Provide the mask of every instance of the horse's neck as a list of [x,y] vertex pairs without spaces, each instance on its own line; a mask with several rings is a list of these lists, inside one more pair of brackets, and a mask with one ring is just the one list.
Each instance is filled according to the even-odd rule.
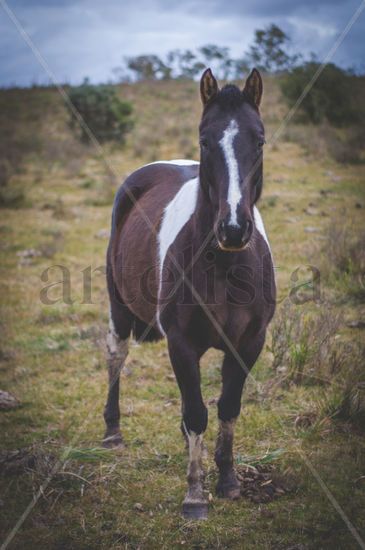
[[208,198],[202,188],[200,184],[199,187],[197,201],[194,216],[194,237],[199,246],[200,246],[203,241],[208,238],[210,233],[212,238],[213,236],[214,216],[212,206]]

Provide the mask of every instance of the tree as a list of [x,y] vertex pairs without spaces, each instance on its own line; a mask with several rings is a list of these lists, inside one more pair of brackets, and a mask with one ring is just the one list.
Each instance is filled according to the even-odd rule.
[[203,46],[198,49],[199,53],[203,56],[205,66],[212,66],[212,67],[219,78],[225,79],[229,78],[231,70],[235,62],[230,58],[229,53],[229,48],[225,47],[221,47],[213,44],[208,44]]
[[250,64],[247,58],[243,57],[241,58],[232,60],[232,68],[231,70],[232,78],[237,80],[241,80],[243,77],[243,75],[248,74],[250,71]]
[[299,57],[298,55],[291,56],[285,52],[285,48],[289,48],[290,40],[289,36],[276,25],[272,24],[265,29],[260,29],[255,31],[254,44],[250,46],[248,57],[252,64],[265,71],[274,73],[279,71],[286,70],[295,64]]
[[166,79],[171,77],[171,72],[164,62],[156,55],[151,54],[149,55],[142,55],[134,57],[130,57],[126,59],[128,68],[135,73],[136,80],[147,80]]
[[171,69],[171,73],[173,73],[179,78],[183,78],[192,79],[200,73],[205,67],[204,63],[198,60],[197,55],[190,50],[177,50],[170,51],[167,55],[167,63]]

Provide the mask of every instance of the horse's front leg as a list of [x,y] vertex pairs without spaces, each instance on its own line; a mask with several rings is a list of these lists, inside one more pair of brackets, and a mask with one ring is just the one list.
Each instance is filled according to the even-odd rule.
[[170,330],[167,336],[171,361],[181,393],[183,406],[182,411],[182,425],[187,438],[189,455],[187,476],[188,488],[183,504],[183,516],[188,519],[206,519],[208,512],[208,502],[204,495],[204,474],[202,465],[203,443],[203,434],[207,426],[207,409],[203,402],[200,385],[199,359],[195,348],[184,336],[180,331]]
[[256,361],[261,351],[264,341],[264,335],[260,335],[252,341],[252,345],[248,346],[239,354],[242,360],[241,362],[230,353],[226,353],[223,363],[222,370],[222,392],[218,404],[218,410],[219,428],[216,446],[215,459],[219,472],[219,477],[216,489],[218,496],[233,499],[239,498],[240,494],[240,484],[238,480],[234,469],[233,450],[234,430],[236,421],[240,412],[242,391],[248,373]]

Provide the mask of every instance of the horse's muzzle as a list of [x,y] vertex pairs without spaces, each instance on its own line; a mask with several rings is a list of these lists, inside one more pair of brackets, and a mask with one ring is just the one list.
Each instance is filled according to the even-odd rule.
[[247,220],[241,225],[232,225],[228,224],[224,221],[220,222],[217,227],[217,239],[220,249],[227,251],[239,251],[244,249],[248,244],[253,232],[253,224],[251,220]]

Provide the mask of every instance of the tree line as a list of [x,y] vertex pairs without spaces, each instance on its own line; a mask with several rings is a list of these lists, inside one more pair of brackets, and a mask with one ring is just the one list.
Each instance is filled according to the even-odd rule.
[[290,54],[290,37],[274,23],[263,29],[255,30],[254,39],[247,52],[243,54],[241,58],[235,58],[231,57],[229,48],[210,44],[202,46],[194,50],[190,49],[177,49],[170,51],[163,57],[152,54],[141,55],[125,58],[122,66],[115,68],[113,72],[119,82],[150,80],[191,79],[197,77],[207,66],[211,67],[217,77],[224,80],[241,78],[244,73],[248,72],[250,67],[255,66],[265,72],[274,73],[285,71],[293,67],[302,57],[297,54]]

